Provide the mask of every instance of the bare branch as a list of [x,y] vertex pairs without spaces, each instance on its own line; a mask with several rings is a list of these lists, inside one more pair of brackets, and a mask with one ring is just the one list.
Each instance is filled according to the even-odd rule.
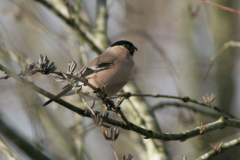
[[211,117],[218,118],[220,117],[220,115],[211,113],[207,111],[199,109],[195,107],[184,103],[172,102],[162,102],[158,104],[152,107],[151,106],[151,110],[155,111],[155,110],[163,108],[166,106],[173,106],[179,108],[185,108],[193,111],[194,112],[206,115]]
[[239,146],[240,144],[240,138],[238,138],[223,144],[222,143],[218,143],[222,145],[220,145],[216,146],[220,148],[218,150],[214,149],[213,149],[210,151],[199,157],[197,160],[205,160],[210,159],[215,156],[220,154],[221,153],[230,149],[233,147]]
[[[200,131],[201,127],[196,127],[195,129],[181,133],[173,134],[155,132],[151,130],[145,129],[134,124],[130,122],[129,123],[130,127],[123,122],[117,121],[110,118],[106,119],[106,123],[108,123],[112,125],[118,126],[126,130],[131,130],[140,134],[144,136],[148,139],[148,138],[159,139],[167,141],[172,140],[179,140],[183,141],[190,138],[195,136],[200,135]],[[229,119],[225,117],[221,117],[218,121],[213,122],[206,125],[206,129],[202,134],[218,129],[221,129],[225,127],[229,126],[237,128],[240,128],[240,122],[239,120]],[[27,87],[47,97],[52,98],[54,95],[44,90],[30,82],[24,79],[20,76],[11,71],[0,64],[0,70],[2,70],[10,76],[21,82]],[[60,99],[59,98],[56,102],[73,111],[79,114],[80,115],[87,117],[91,117],[92,116],[88,113],[84,113],[86,112],[82,109],[68,103]]]
[[51,4],[44,0],[34,0],[40,3],[46,7],[50,10],[66,23],[69,26],[79,34],[89,45],[89,46],[99,54],[103,52],[104,50],[104,49],[98,42],[92,34],[86,30],[83,31],[75,22],[71,20],[66,17],[53,6]]
[[206,74],[204,78],[205,79],[206,79],[214,62],[216,61],[218,57],[222,55],[226,49],[228,49],[232,47],[233,48],[239,48],[240,46],[240,42],[230,41],[228,42],[227,42],[222,46],[220,50],[216,55],[217,56],[212,57],[211,60],[211,61]]
[[98,0],[97,3],[97,12],[96,27],[95,32],[94,34],[96,38],[101,44],[104,48],[107,48],[109,44],[108,41],[106,34],[107,36],[107,20],[108,16],[107,11],[106,0]]
[[125,98],[134,97],[145,97],[162,98],[168,98],[181,100],[186,103],[189,102],[203,106],[214,110],[218,112],[223,113],[228,116],[232,118],[234,118],[238,119],[238,118],[231,114],[215,106],[206,104],[207,103],[200,102],[196,100],[194,100],[188,97],[182,97],[166,95],[158,94],[147,94],[135,93],[125,92],[127,93],[119,94],[118,95],[113,97],[114,98],[121,96],[124,96]]
[[222,9],[223,10],[224,10],[235,13],[240,14],[240,11],[234,9],[221,5],[208,1],[202,0],[193,0],[201,3],[203,3],[208,4]]

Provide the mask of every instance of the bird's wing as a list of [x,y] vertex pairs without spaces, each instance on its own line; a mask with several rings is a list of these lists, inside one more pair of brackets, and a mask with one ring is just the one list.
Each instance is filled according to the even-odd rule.
[[112,63],[101,63],[97,65],[87,67],[86,70],[82,75],[82,77],[86,77],[94,73],[104,70],[111,68],[114,66],[114,62]]
[[104,70],[112,68],[114,65],[114,63],[102,63],[100,64],[95,66],[89,67],[87,68],[89,69],[88,74],[89,75],[93,73],[99,72]]
[[94,73],[104,70],[111,68],[114,66],[114,63],[117,58],[110,53],[109,51],[105,51],[105,52],[90,62],[88,66],[87,67],[89,70],[90,73],[92,69],[93,74]]

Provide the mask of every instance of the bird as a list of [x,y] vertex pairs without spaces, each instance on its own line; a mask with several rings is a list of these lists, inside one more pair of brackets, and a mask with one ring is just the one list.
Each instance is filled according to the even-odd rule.
[[[87,79],[89,83],[98,88],[102,89],[105,94],[109,97],[113,96],[119,92],[129,81],[132,76],[134,65],[133,55],[138,49],[130,42],[126,40],[120,40],[110,45],[101,55],[100,55],[94,59],[90,62],[82,76]],[[88,86],[83,85],[82,81],[76,84],[82,88],[78,91],[79,97],[83,98],[96,100],[100,98],[93,91],[93,89]],[[63,87],[63,91],[42,105],[45,106],[63,96],[71,95],[76,94],[76,90],[72,85],[68,85]]]

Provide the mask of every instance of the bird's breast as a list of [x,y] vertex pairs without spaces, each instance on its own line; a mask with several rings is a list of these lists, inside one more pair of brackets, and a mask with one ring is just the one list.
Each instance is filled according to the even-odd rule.
[[93,85],[102,89],[103,89],[106,94],[110,97],[114,95],[122,89],[122,88],[130,79],[131,78],[134,65],[134,63],[128,60],[128,61],[121,62],[117,61],[115,62],[114,67],[111,68],[97,73],[95,74],[91,77],[89,77],[89,83],[93,84]]

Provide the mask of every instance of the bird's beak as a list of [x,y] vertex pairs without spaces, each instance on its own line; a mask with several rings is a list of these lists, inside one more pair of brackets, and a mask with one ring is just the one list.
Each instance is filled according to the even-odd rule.
[[131,49],[132,52],[136,52],[138,50],[134,45]]

